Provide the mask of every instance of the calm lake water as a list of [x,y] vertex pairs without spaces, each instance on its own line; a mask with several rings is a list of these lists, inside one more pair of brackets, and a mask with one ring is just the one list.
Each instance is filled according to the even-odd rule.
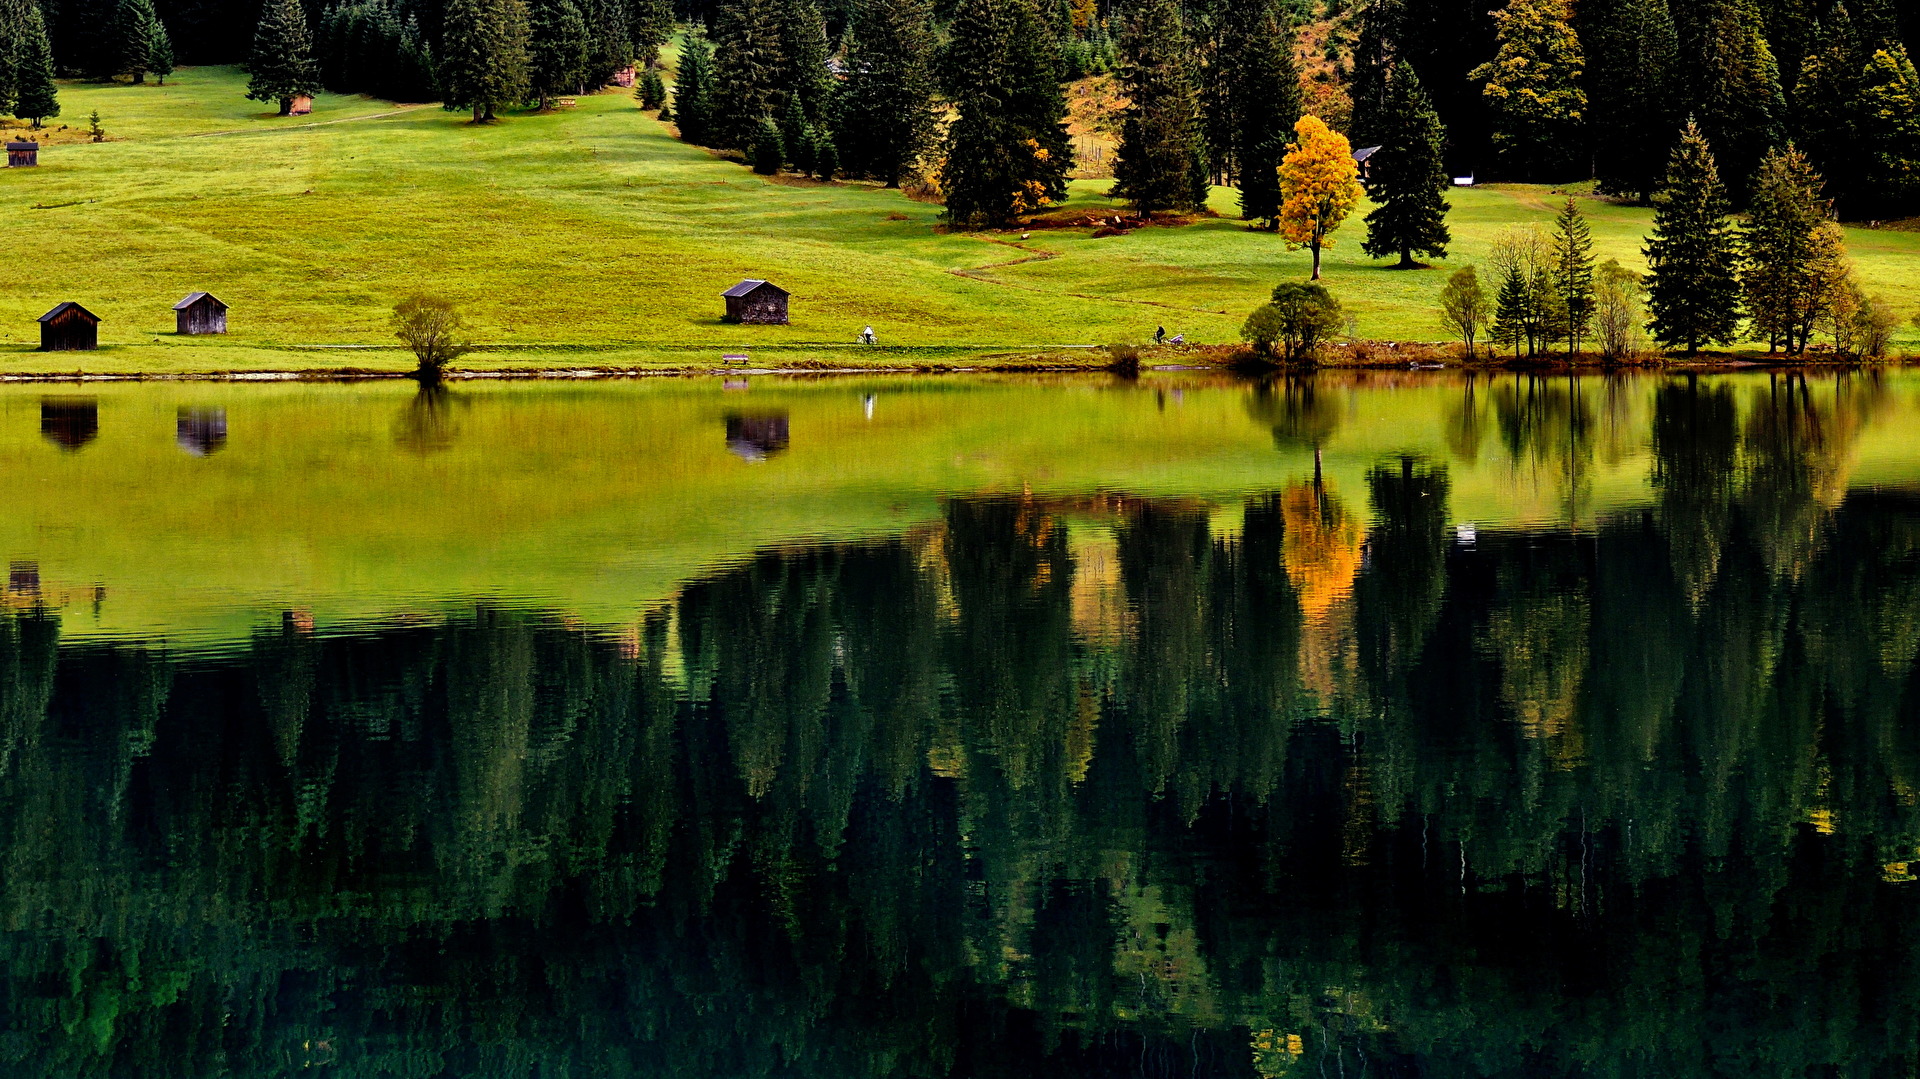
[[15,1077],[631,1077],[1913,1076],[1920,1044],[1920,374],[1559,378],[1377,375],[1256,384],[1205,377],[719,381],[463,385],[433,396],[396,386],[0,386],[0,1071]]

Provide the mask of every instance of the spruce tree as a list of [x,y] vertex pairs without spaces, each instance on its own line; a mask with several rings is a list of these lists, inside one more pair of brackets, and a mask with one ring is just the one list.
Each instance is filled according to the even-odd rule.
[[1632,196],[1648,204],[1661,179],[1673,135],[1681,120],[1673,112],[1677,54],[1676,30],[1667,0],[1598,0],[1587,19],[1589,111],[1595,173],[1603,192]]
[[1294,35],[1290,18],[1276,0],[1256,0],[1247,7],[1245,21],[1236,24],[1225,55],[1226,106],[1232,118],[1227,126],[1231,163],[1238,186],[1241,219],[1267,222],[1270,228],[1277,222],[1281,201],[1278,170],[1301,114],[1301,94],[1298,70],[1294,58]]
[[648,110],[658,110],[663,107],[666,97],[665,84],[658,70],[649,67],[641,74],[635,94],[642,108]]
[[1876,51],[1863,72],[1860,89],[1860,145],[1866,169],[1861,179],[1864,197],[1857,201],[1870,213],[1894,216],[1920,209],[1920,77],[1903,47],[1895,45]]
[[1064,198],[1073,156],[1065,127],[1066,103],[1059,81],[1060,62],[1057,41],[1030,0],[963,0],[954,20],[950,47],[943,63],[943,80],[958,116],[948,131],[946,162],[940,177],[950,219],[960,224],[998,226]]
[[713,99],[713,145],[750,150],[757,138],[761,119],[771,115],[779,103],[779,82],[783,67],[781,47],[779,9],[775,0],[735,0],[721,8],[713,28],[715,87]]
[[18,50],[13,57],[10,111],[16,116],[30,121],[35,129],[39,128],[43,120],[59,115],[60,110],[54,76],[54,61],[44,20],[37,4],[24,2],[19,25]]
[[579,81],[582,92],[607,85],[617,72],[634,64],[634,50],[630,35],[626,0],[576,0],[586,35],[585,63]]
[[1139,214],[1161,210],[1191,211],[1204,208],[1204,196],[1195,204],[1196,178],[1203,193],[1205,171],[1196,85],[1189,61],[1190,50],[1174,0],[1137,0],[1121,37],[1121,65],[1117,80],[1129,103],[1122,120],[1121,136],[1114,167],[1115,183],[1109,195],[1129,202]]
[[445,106],[448,110],[470,109],[475,123],[494,120],[497,110],[528,99],[528,20],[524,0],[449,0],[445,12],[445,26],[440,74]]
[[932,7],[928,0],[860,0],[854,9],[846,38],[843,66],[844,78],[834,109],[835,146],[842,166],[849,175],[876,178],[895,188],[915,169],[934,139]]
[[827,63],[829,48],[824,19],[815,0],[780,0],[778,19],[780,61],[777,82],[781,95],[787,99],[798,98],[806,123],[814,123],[825,115],[827,101],[834,84]]
[[1695,123],[1689,122],[1672,156],[1662,196],[1656,201],[1653,230],[1643,251],[1649,265],[1648,300],[1651,334],[1667,348],[1683,348],[1688,355],[1696,354],[1703,345],[1732,341],[1740,321],[1738,240],[1727,216],[1730,208],[1707,140]]
[[1405,0],[1369,0],[1357,13],[1357,30],[1352,52],[1353,66],[1350,91],[1354,109],[1348,131],[1350,142],[1357,147],[1383,144],[1390,118],[1389,89],[1407,19]]
[[435,58],[415,18],[410,16],[401,27],[397,46],[396,65],[392,80],[391,92],[396,100],[410,102],[432,101],[438,94]]
[[1576,354],[1592,322],[1594,306],[1594,260],[1590,226],[1571,194],[1555,219],[1551,242],[1552,260],[1551,279],[1556,309],[1562,313],[1559,336],[1567,342],[1570,356]]
[[715,141],[713,99],[715,91],[712,48],[698,33],[689,36],[681,50],[671,110],[681,139],[694,145],[705,146],[713,145]]
[[1399,257],[1398,268],[1407,269],[1419,267],[1413,256],[1417,253],[1444,259],[1451,236],[1444,218],[1451,206],[1442,195],[1450,181],[1444,162],[1445,131],[1425,91],[1409,64],[1400,64],[1389,85],[1380,148],[1369,160],[1366,187],[1377,206],[1367,217],[1368,234],[1362,248],[1369,258]]
[[[165,32],[150,0],[120,0],[110,30],[118,57],[116,73],[131,75],[134,83],[141,84],[151,70],[156,48],[156,38],[164,42]],[[168,45],[165,58],[171,71],[171,49]]]
[[156,16],[148,25],[148,33],[146,65],[147,71],[155,76],[157,83],[164,85],[165,78],[172,74],[175,68],[174,56],[170,38],[161,20]]
[[748,148],[749,160],[755,172],[765,175],[778,173],[787,156],[783,137],[777,124],[769,117],[763,117],[757,124]]
[[1520,345],[1527,340],[1527,329],[1531,316],[1529,291],[1526,277],[1517,266],[1510,266],[1504,275],[1497,295],[1494,319],[1489,336],[1494,345],[1514,347],[1516,359],[1520,354]]
[[1726,162],[1731,189],[1743,199],[1747,181],[1765,152],[1784,141],[1784,103],[1777,64],[1761,30],[1759,15],[1750,0],[1706,0],[1697,47],[1689,52],[1686,77],[1680,84],[1690,91],[1691,110],[1704,136],[1716,149],[1716,157]]
[[278,103],[280,116],[290,115],[293,98],[311,96],[319,91],[318,71],[313,56],[313,41],[300,0],[266,0],[256,30],[248,65],[249,81],[246,97],[252,100]]
[[587,76],[590,44],[586,22],[573,0],[531,0],[528,66],[530,91],[539,108],[548,108],[555,97],[576,91]]
[[627,9],[627,20],[629,35],[638,62],[644,66],[652,67],[658,65],[660,48],[671,36],[674,20],[673,0],[631,0]]

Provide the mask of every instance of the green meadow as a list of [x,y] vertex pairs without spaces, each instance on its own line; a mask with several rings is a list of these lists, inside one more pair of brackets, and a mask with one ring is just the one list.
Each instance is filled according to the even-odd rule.
[[[1305,275],[1308,255],[1232,219],[1234,191],[1215,191],[1216,220],[1095,239],[1085,230],[950,235],[938,230],[940,207],[872,186],[764,178],[675,139],[624,92],[599,93],[550,114],[515,113],[486,128],[438,108],[323,94],[310,117],[282,118],[243,98],[244,77],[230,68],[183,69],[164,86],[63,83],[61,124],[81,129],[98,109],[108,142],[53,141],[37,169],[0,172],[8,260],[0,270],[0,373],[166,373],[345,368],[401,370],[411,362],[392,347],[387,314],[398,297],[422,289],[457,300],[485,349],[462,362],[467,368],[682,367],[744,350],[761,366],[971,364],[984,354],[1029,354],[1147,338],[1158,325],[1205,343],[1235,340],[1242,319],[1278,281]],[[1448,268],[1481,259],[1503,228],[1548,221],[1555,196],[1544,188],[1479,188],[1453,194],[1454,257],[1430,271],[1398,272],[1360,257],[1361,210],[1336,237],[1326,275],[1365,338],[1440,340],[1433,303]],[[1920,309],[1920,233],[1849,229],[1849,245],[1868,290],[1885,294],[1904,315]],[[743,277],[767,277],[793,292],[793,325],[743,328],[721,323],[719,292]],[[98,353],[38,354],[36,317],[59,300],[78,300],[104,319]],[[1649,212],[1587,199],[1600,255],[1636,266]],[[209,290],[232,305],[232,333],[221,339],[175,337],[170,305],[191,290]],[[1103,208],[1105,181],[1076,181],[1070,205]],[[869,324],[886,348],[860,351],[850,343]],[[1909,325],[1899,343],[1920,343]]]

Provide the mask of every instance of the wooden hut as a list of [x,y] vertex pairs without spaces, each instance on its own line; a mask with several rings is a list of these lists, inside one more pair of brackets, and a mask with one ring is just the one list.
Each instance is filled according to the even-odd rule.
[[33,141],[8,141],[6,145],[7,153],[7,167],[36,167],[39,144]]
[[636,80],[636,68],[631,64],[613,73],[612,79],[614,84],[623,88],[632,88]]
[[1363,182],[1370,178],[1370,163],[1375,154],[1383,148],[1377,145],[1353,150],[1351,156],[1355,163],[1358,176]]
[[209,293],[196,290],[174,305],[178,335],[226,334],[228,305]]
[[297,116],[311,115],[313,108],[313,97],[304,95],[297,95],[290,99],[288,115]]
[[41,351],[95,350],[98,346],[98,327],[100,319],[78,304],[70,301],[61,303],[37,320],[41,325]]
[[749,324],[784,325],[789,323],[788,304],[790,293],[764,280],[746,279],[722,293],[726,303],[726,322]]

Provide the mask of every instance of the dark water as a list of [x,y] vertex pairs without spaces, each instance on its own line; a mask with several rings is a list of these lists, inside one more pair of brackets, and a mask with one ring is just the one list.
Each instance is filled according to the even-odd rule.
[[[899,529],[757,547],[685,578],[616,631],[560,608],[487,599],[331,630],[289,605],[218,649],[77,632],[86,605],[35,602],[43,566],[18,564],[0,621],[0,1065],[8,1076],[1602,1076],[1912,1076],[1920,1066],[1920,484],[1850,479],[1842,465],[1874,428],[1900,445],[1913,391],[1902,384],[1660,380],[1570,389],[1543,476],[1593,467],[1608,393],[1641,402],[1617,437],[1640,492],[1568,520],[1461,521],[1459,484],[1482,457],[1334,441],[1412,389],[1321,385],[1315,391],[1214,386],[1256,436],[1247,454],[1290,454],[1287,475],[1233,494],[952,488]],[[775,468],[810,435],[800,407],[790,422],[701,421],[717,467]],[[199,460],[245,428],[238,408],[179,427]],[[1036,426],[1058,421],[1057,389],[1026,388]],[[110,429],[111,409],[80,424],[63,402],[58,431]]]

